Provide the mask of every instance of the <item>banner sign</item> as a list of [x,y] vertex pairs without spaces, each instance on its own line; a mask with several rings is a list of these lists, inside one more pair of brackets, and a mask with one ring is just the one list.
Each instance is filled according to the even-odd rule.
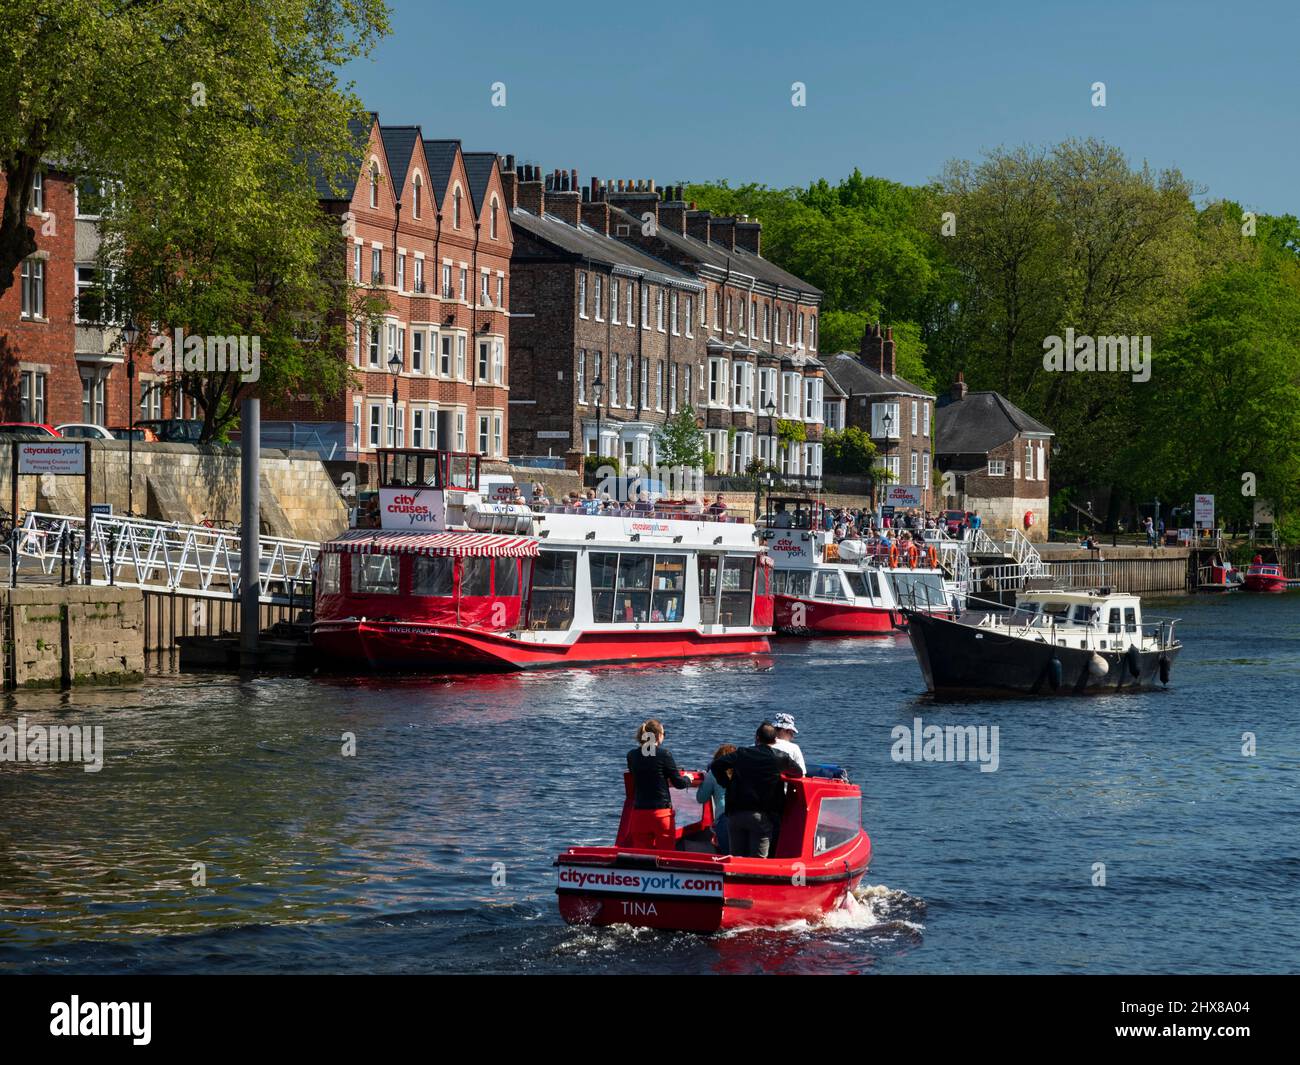
[[1194,500],[1194,520],[1196,528],[1214,528],[1214,509],[1215,497],[1211,494],[1197,494]]
[[923,490],[920,486],[910,485],[890,485],[886,491],[885,498],[886,505],[906,509],[920,509],[922,505]]
[[85,475],[85,445],[81,442],[67,443],[53,442],[24,442],[19,444],[18,474]]
[[810,569],[814,559],[814,546],[812,538],[806,531],[778,534],[765,545],[776,569]]
[[419,529],[434,531],[444,527],[444,504],[442,490],[428,488],[381,488],[379,492],[381,527],[385,529]]
[[655,896],[688,896],[694,898],[723,898],[723,878],[715,875],[661,871],[641,871],[612,868],[562,866],[558,875],[558,884],[561,889]]

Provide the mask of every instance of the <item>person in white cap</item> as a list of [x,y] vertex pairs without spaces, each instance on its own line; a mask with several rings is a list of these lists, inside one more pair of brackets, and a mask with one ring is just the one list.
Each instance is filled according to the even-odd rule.
[[798,732],[792,715],[785,713],[781,713],[774,716],[772,723],[777,732],[776,749],[783,751],[798,763],[802,771],[806,774],[807,770],[805,760],[799,745],[794,742],[794,737]]

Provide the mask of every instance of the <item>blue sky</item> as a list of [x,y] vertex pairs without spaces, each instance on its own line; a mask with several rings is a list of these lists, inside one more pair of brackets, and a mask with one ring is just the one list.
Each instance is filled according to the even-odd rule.
[[[1049,144],[1068,137],[1098,136],[1120,147],[1136,163],[1179,167],[1212,198],[1230,197],[1257,211],[1300,214],[1300,65],[1296,58],[1300,4],[1292,2],[1178,3],[1042,2],[818,3],[519,3],[514,0],[450,4],[391,0],[394,32],[371,55],[346,70],[366,104],[387,123],[421,123],[427,136],[461,138],[467,150],[510,152],[546,168],[578,168],[581,178],[652,178],[664,183],[725,179],[785,186],[862,171],[910,184],[931,179],[949,158],[975,158],[996,145]],[[791,84],[807,85],[807,107],[791,106]],[[1107,106],[1093,107],[1091,85],[1105,82]],[[506,107],[492,107],[492,83],[505,83]]]

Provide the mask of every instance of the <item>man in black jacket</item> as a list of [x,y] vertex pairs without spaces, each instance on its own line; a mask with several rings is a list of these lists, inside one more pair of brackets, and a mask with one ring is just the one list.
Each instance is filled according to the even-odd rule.
[[732,770],[727,789],[727,809],[732,855],[767,858],[774,842],[775,828],[780,819],[784,804],[784,785],[781,775],[802,776],[804,772],[789,755],[774,747],[777,737],[775,728],[766,722],[757,729],[755,746],[739,749],[716,760],[709,767],[717,780],[726,780],[726,770]]

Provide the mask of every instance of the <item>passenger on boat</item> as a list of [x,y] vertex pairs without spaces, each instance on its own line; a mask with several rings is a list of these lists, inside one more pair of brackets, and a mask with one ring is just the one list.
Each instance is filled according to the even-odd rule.
[[[696,792],[696,801],[702,805],[707,801],[713,801],[713,826],[716,845],[720,854],[728,854],[730,843],[726,820],[727,788],[733,771],[727,770],[721,780],[710,771],[705,772],[703,780]],[[731,744],[723,744],[716,749],[712,762],[737,750],[736,746]]]
[[732,854],[744,857],[768,857],[775,839],[784,801],[783,773],[801,777],[804,773],[795,760],[774,746],[778,738],[775,727],[765,722],[757,729],[755,746],[739,749],[714,760],[708,769],[718,779],[730,769],[732,773],[727,793],[728,829]]
[[653,506],[643,490],[638,490],[634,508],[635,512],[641,514],[651,513],[653,510]]
[[786,511],[784,502],[777,502],[775,509],[775,514],[772,525],[776,528],[792,528],[792,516]]
[[627,752],[627,766],[633,777],[634,789],[633,809],[630,816],[629,833],[632,846],[659,849],[671,849],[673,845],[673,815],[669,787],[684,789],[690,786],[690,780],[678,770],[673,756],[663,745],[665,730],[659,720],[651,718],[643,722],[637,732],[638,746]]
[[716,517],[721,517],[727,509],[727,505],[724,500],[723,495],[720,491],[716,496],[715,500],[708,508],[708,513]]
[[588,488],[585,497],[582,501],[582,509],[584,514],[596,514],[599,510],[599,504],[594,489]]
[[545,487],[539,482],[534,484],[530,501],[530,505],[534,507],[540,507],[548,505],[550,501],[546,496]]
[[802,771],[807,774],[807,767],[800,746],[793,740],[798,731],[792,715],[788,713],[778,713],[773,719],[772,723],[777,733],[776,748],[785,752],[798,763]]

